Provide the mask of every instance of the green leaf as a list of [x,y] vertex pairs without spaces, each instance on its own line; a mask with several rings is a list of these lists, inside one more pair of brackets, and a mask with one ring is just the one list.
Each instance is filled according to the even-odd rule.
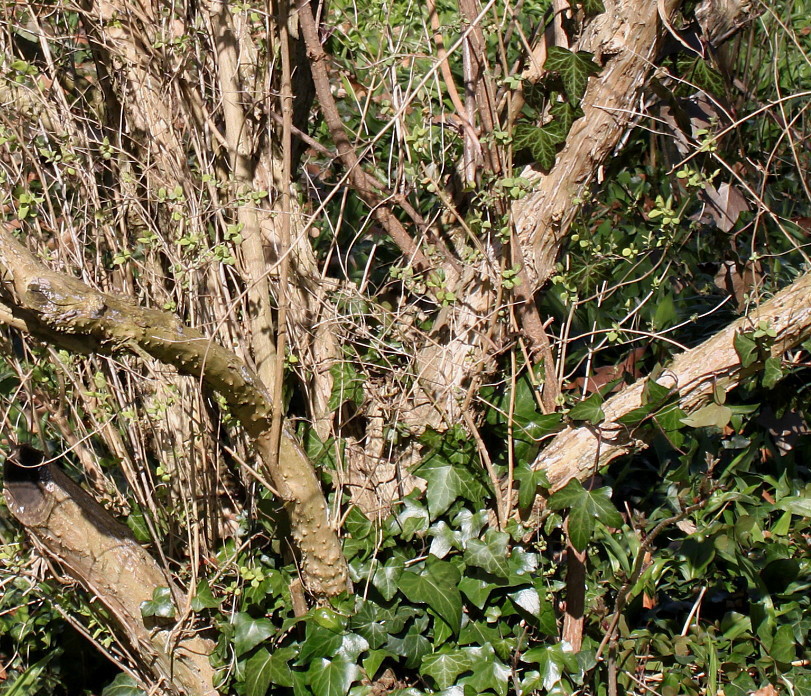
[[776,661],[782,663],[789,663],[797,658],[796,642],[793,627],[788,624],[784,624],[777,629],[768,654]]
[[586,17],[591,17],[605,12],[605,8],[603,4],[602,0],[580,0],[579,5],[581,6]]
[[275,633],[274,625],[267,619],[254,619],[249,614],[240,612],[235,615],[232,622],[234,627],[234,635],[233,642],[236,655],[240,656],[271,636]]
[[584,113],[578,105],[573,105],[567,101],[558,101],[551,106],[550,111],[550,115],[554,118],[555,122],[559,124],[564,133],[564,139],[574,121],[584,116]]
[[464,679],[462,683],[474,687],[476,694],[481,694],[491,690],[500,696],[506,696],[508,688],[508,681],[512,673],[510,669],[495,657],[493,646],[487,645],[480,648],[474,648],[470,650],[471,656],[474,657],[473,664],[474,671],[472,676]]
[[371,582],[386,600],[391,600],[397,592],[399,579],[403,572],[404,568],[404,562],[402,558],[396,557],[387,559],[385,563],[376,569]]
[[605,526],[615,528],[621,528],[623,523],[622,517],[611,499],[612,490],[608,487],[603,487],[592,491],[589,495],[591,504],[593,508],[595,515]]
[[430,515],[433,519],[445,512],[457,498],[463,497],[478,505],[482,503],[489,491],[482,483],[477,473],[471,472],[472,452],[470,459],[458,457],[451,459],[444,454],[447,445],[443,444],[441,450],[433,450],[412,472],[427,482],[426,496]]
[[272,680],[271,673],[271,655],[268,650],[262,648],[245,663],[245,692],[246,696],[265,696]]
[[454,684],[458,675],[473,668],[471,658],[461,650],[455,650],[450,652],[426,655],[422,660],[420,672],[433,678],[439,689],[445,689]]
[[328,409],[335,411],[346,401],[350,401],[359,406],[364,400],[363,378],[349,361],[341,361],[333,364],[330,368],[330,373],[333,379],[333,387],[328,403]]
[[374,528],[371,522],[358,507],[353,506],[347,515],[344,528],[356,539],[362,539],[368,537]]
[[470,575],[466,575],[460,580],[459,589],[468,599],[471,603],[480,609],[484,609],[491,592],[496,588],[494,584]]
[[205,578],[198,582],[195,594],[191,602],[191,608],[195,613],[207,608],[215,608],[220,605],[220,601],[213,596],[208,582]]
[[140,607],[142,616],[147,617],[155,616],[163,618],[171,618],[175,616],[175,608],[170,588],[166,587],[157,587],[153,590],[152,599],[142,602]]
[[508,560],[508,547],[509,535],[495,530],[488,530],[483,541],[473,539],[467,542],[464,557],[467,564],[482,568],[488,573],[502,577],[508,577],[510,570]]
[[419,633],[411,631],[402,639],[391,636],[386,648],[395,654],[406,658],[406,666],[411,669],[416,668],[421,662],[424,655],[431,653],[431,645],[427,638]]
[[762,383],[765,388],[770,389],[774,387],[783,377],[782,362],[779,357],[770,357],[765,360]]
[[360,607],[350,621],[351,628],[366,639],[373,650],[384,646],[388,639],[388,631],[386,625],[387,620],[391,617],[391,612],[386,610],[372,602],[367,600],[362,603]]
[[756,341],[746,334],[740,332],[735,334],[733,341],[734,348],[740,359],[742,367],[746,368],[755,363],[758,359],[758,347]]
[[699,428],[704,427],[714,427],[722,430],[729,422],[733,414],[732,409],[726,406],[713,403],[705,406],[693,413],[681,419],[682,424],[689,427]]
[[534,160],[543,169],[548,171],[554,166],[558,145],[564,140],[561,135],[562,129],[560,125],[539,127],[528,123],[520,123],[515,126],[513,138],[514,146],[517,151],[528,150]]
[[811,498],[807,496],[791,496],[782,498],[776,505],[777,508],[787,511],[793,514],[805,517],[811,517]]
[[[112,682],[105,687],[100,696],[146,696],[146,693],[138,686],[138,682],[131,676],[123,672],[118,674]],[[3,693],[11,694],[10,690]]]
[[310,687],[317,696],[345,696],[354,681],[359,678],[359,669],[357,665],[339,659],[331,660],[322,658],[312,663],[308,671]]
[[412,571],[405,571],[400,578],[400,589],[407,598],[413,602],[426,604],[433,610],[445,621],[456,635],[461,625],[462,607],[461,595],[458,588],[462,576],[459,571],[453,564],[430,557],[422,574]]
[[578,506],[588,495],[580,482],[573,477],[564,487],[553,494],[548,500],[547,505],[551,510],[561,510]]
[[582,551],[586,548],[593,535],[595,524],[595,518],[592,512],[587,505],[579,505],[571,509],[568,516],[568,532],[569,538],[572,544],[577,550]]
[[333,657],[341,647],[343,642],[342,634],[323,627],[309,621],[306,625],[305,639],[301,646],[301,649],[297,661],[297,665],[306,665],[310,663],[313,658],[329,657]]
[[586,421],[593,425],[597,425],[605,419],[605,414],[601,407],[604,400],[600,393],[594,392],[590,396],[574,405],[568,413],[569,418],[576,421]]
[[582,51],[576,53],[558,46],[554,46],[549,49],[544,67],[545,69],[559,73],[564,85],[568,101],[575,104],[580,102],[585,91],[589,77],[600,72],[601,68],[592,59],[592,54]]

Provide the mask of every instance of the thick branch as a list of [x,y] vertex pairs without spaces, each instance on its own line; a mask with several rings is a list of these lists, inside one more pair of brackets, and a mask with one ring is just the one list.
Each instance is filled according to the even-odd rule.
[[[675,357],[657,381],[679,393],[679,407],[689,413],[708,402],[717,386],[728,391],[740,382],[743,369],[733,343],[736,333],[748,331],[764,320],[776,334],[771,354],[777,356],[798,345],[811,336],[811,273],[806,273],[776,296],[697,347]],[[558,434],[536,459],[533,467],[546,471],[553,491],[561,488],[572,478],[585,479],[617,457],[648,444],[617,421],[624,415],[643,405],[642,396],[648,377],[638,381],[604,403],[605,421],[598,427],[571,427]]]
[[141,614],[141,604],[152,599],[153,591],[160,587],[173,588],[175,599],[181,596],[172,581],[133,537],[130,531],[118,522],[54,464],[43,462],[44,455],[24,445],[7,459],[4,467],[5,497],[9,510],[49,555],[61,565],[105,606],[123,631],[123,638],[135,654],[144,658],[144,669],[153,676],[156,683],[163,683],[166,693],[194,696],[215,696],[214,673],[207,659],[213,645],[193,634],[180,639],[176,646],[171,643],[172,624],[147,626]]
[[326,505],[313,467],[289,430],[285,427],[278,460],[274,454],[270,436],[272,413],[271,400],[264,385],[236,356],[196,330],[185,326],[172,314],[138,306],[128,300],[96,291],[75,278],[48,270],[8,232],[0,232],[0,266],[6,299],[14,314],[24,316],[29,325],[35,321],[56,334],[88,342],[88,349],[109,352],[124,349],[136,354],[146,353],[162,362],[174,365],[180,372],[199,378],[205,389],[219,393],[250,436],[279,495],[288,509],[294,538],[302,554],[302,567],[310,590],[317,594],[337,594],[346,588],[347,576],[339,542],[328,522]]

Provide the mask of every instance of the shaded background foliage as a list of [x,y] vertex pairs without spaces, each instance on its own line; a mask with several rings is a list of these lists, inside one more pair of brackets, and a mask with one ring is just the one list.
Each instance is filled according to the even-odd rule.
[[[515,339],[500,341],[492,369],[474,398],[478,440],[466,423],[419,432],[399,417],[417,378],[412,347],[459,301],[440,276],[416,272],[347,181],[326,124],[301,96],[299,125],[315,139],[301,148],[295,188],[303,213],[317,216],[302,232],[311,244],[294,262],[319,269],[323,284],[301,289],[316,300],[292,319],[283,394],[287,411],[318,468],[340,529],[355,591],[297,616],[290,588],[297,576],[278,502],[250,473],[251,449],[222,402],[201,395],[194,382],[153,361],[79,356],[3,331],[1,388],[6,440],[29,442],[54,457],[128,525],[193,596],[190,612],[212,640],[223,693],[365,694],[586,692],[747,693],[766,686],[798,695],[811,691],[808,669],[809,504],[807,349],[765,366],[753,359],[743,386],[689,417],[674,407],[628,425],[649,431],[652,447],[618,460],[585,487],[575,483],[552,495],[542,516],[531,508],[547,482],[531,465],[546,441],[568,423],[598,423],[602,396],[639,376],[657,372],[674,353],[697,344],[802,273],[811,221],[808,187],[809,13],[803,1],[765,5],[723,45],[698,57],[683,46],[697,40],[688,2],[679,39],[671,37],[631,130],[583,201],[539,307],[549,323],[562,395],[553,414],[539,404],[541,373]],[[222,126],[213,33],[195,7],[158,7],[143,40],[151,71],[181,75],[164,93],[168,114],[115,71],[123,59],[101,54],[93,33],[108,19],[56,2],[39,8],[19,4],[4,8],[3,101],[14,106],[0,115],[3,222],[49,262],[95,285],[174,312],[255,363],[250,317],[258,315],[244,210],[278,214],[272,118],[258,107],[243,124],[267,168],[265,189],[235,181],[225,148],[205,125]],[[468,229],[471,260],[480,252],[473,238],[507,242],[512,232],[502,203],[523,198],[533,186],[520,167],[554,155],[560,143],[537,140],[544,113],[567,90],[560,73],[530,95],[513,129],[493,131],[493,147],[513,158],[498,174],[482,166],[465,182],[463,133],[435,66],[432,26],[421,4],[334,1],[321,19],[338,111],[366,168],[412,204],[433,243]],[[0,642],[4,682],[9,693],[138,694],[137,673],[103,610],[31,547],[3,507]],[[503,93],[516,88],[528,42],[552,15],[549,3],[532,1],[485,15],[486,54]],[[268,8],[245,3],[231,10],[259,52],[240,72],[245,100],[279,92]],[[573,546],[584,552],[585,623],[579,652],[559,640]],[[146,161],[149,117],[164,121],[166,162]],[[503,480],[514,482],[517,516],[497,522],[493,513]],[[457,36],[464,24],[454,2],[435,3],[444,35]],[[769,326],[752,326],[738,352],[757,356],[770,344]],[[371,504],[357,493],[383,464],[398,465]],[[166,594],[157,594],[144,615],[171,616],[178,610]],[[503,292],[515,289],[517,269],[501,258]],[[126,101],[142,97],[144,113],[132,112],[122,130]],[[458,52],[448,59],[457,84],[464,83]],[[278,319],[277,275],[266,290]],[[518,330],[507,302],[498,319]]]

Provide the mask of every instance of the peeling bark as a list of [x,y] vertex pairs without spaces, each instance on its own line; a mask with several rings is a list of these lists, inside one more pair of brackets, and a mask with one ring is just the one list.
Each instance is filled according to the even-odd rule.
[[283,500],[290,515],[294,539],[302,555],[302,569],[310,590],[319,595],[335,595],[347,587],[347,571],[337,536],[329,524],[325,501],[312,465],[288,428],[284,429],[279,457],[275,456],[270,437],[272,414],[271,400],[260,380],[231,352],[197,331],[185,326],[171,314],[138,306],[118,297],[96,291],[75,278],[48,270],[8,232],[0,234],[0,266],[8,302],[14,315],[49,328],[53,335],[84,340],[88,351],[112,352],[125,350],[137,355],[145,353],[158,360],[175,366],[181,373],[198,378],[204,388],[221,394],[252,440],[279,496]]
[[[737,386],[746,373],[734,348],[733,341],[736,334],[750,330],[764,320],[776,334],[771,355],[778,356],[811,337],[811,273],[807,273],[774,297],[695,348],[676,356],[656,382],[678,391],[680,408],[689,413],[707,403],[717,387],[728,391]],[[602,407],[606,415],[605,421],[598,426],[570,427],[558,434],[538,456],[533,466],[546,472],[553,491],[561,488],[572,478],[584,480],[617,457],[647,446],[641,435],[630,430],[617,421],[624,415],[643,405],[642,398],[645,385],[649,378],[643,378],[606,401]]]

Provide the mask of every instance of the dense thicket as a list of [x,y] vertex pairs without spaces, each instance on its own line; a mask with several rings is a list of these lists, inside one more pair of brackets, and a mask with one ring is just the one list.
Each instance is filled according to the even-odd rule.
[[0,688],[11,694],[211,694],[325,696],[621,693],[798,695],[811,693],[807,642],[811,497],[808,370],[811,330],[809,127],[811,13],[805,0],[758,4],[727,0],[518,0],[191,2],[6,2],[0,20],[0,393],[5,502],[0,509]]

